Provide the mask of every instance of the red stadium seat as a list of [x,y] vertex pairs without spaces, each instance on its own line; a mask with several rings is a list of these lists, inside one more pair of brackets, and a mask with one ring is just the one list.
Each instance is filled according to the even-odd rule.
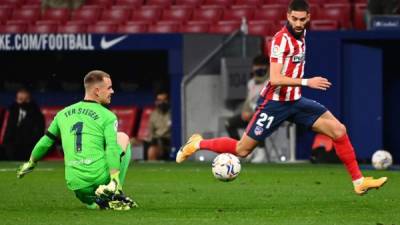
[[13,20],[22,20],[26,21],[30,23],[33,23],[40,18],[40,10],[36,9],[30,9],[20,8],[22,9],[18,9],[14,10],[12,17]]
[[258,6],[263,4],[263,0],[236,0],[235,3],[235,5],[243,5]]
[[133,11],[131,18],[131,20],[138,21],[147,21],[154,22],[160,19],[161,15],[161,10],[158,8],[143,8],[143,7]]
[[310,25],[310,29],[312,30],[325,31],[330,31],[337,30],[339,29],[339,25],[338,21],[334,20],[312,20]]
[[28,5],[41,5],[41,0],[25,0],[25,3],[23,4]]
[[217,24],[211,25],[209,32],[212,33],[228,34],[231,33],[240,28],[240,21],[219,21]]
[[1,0],[0,3],[0,5],[4,6],[5,5],[12,6],[16,8],[19,7],[24,4],[24,0]]
[[138,108],[133,106],[113,106],[109,108],[111,109],[110,110],[115,113],[118,119],[118,131],[126,133],[129,137],[132,137],[138,118]]
[[173,4],[173,0],[147,0],[146,3],[148,5],[156,5],[164,7],[168,7],[172,5]]
[[118,25],[114,23],[111,22],[109,23],[104,22],[106,21],[102,21],[93,25],[89,25],[87,30],[88,30],[89,33],[116,33]]
[[62,23],[70,19],[70,10],[63,8],[65,9],[59,8],[61,9],[47,9],[44,13],[42,19],[47,20],[54,20],[58,21]]
[[34,25],[30,25],[28,28],[28,32],[31,33],[56,33],[57,31],[57,25],[53,24],[42,24],[38,25],[36,24]]
[[154,24],[149,26],[148,32],[153,33],[174,33],[179,32],[179,25],[175,24]]
[[116,9],[104,10],[101,16],[101,20],[108,21],[112,21],[120,23],[127,21],[130,17],[131,15],[131,11],[127,8],[124,9],[120,8],[121,9]]
[[325,4],[321,9],[321,13],[318,14],[318,19],[327,20],[335,20],[339,21],[340,27],[343,28],[347,29],[351,27],[350,14],[351,13],[350,8],[350,4]]
[[213,8],[215,9],[209,8],[211,9],[196,9],[193,14],[192,20],[197,20],[202,21],[200,20],[206,21],[215,22],[221,19],[222,17],[222,9],[218,8]]
[[72,14],[72,20],[82,21],[86,21],[89,24],[93,23],[99,19],[102,11],[102,8],[100,7],[86,8],[84,7],[73,11]]
[[185,33],[208,33],[210,25],[206,22],[202,23],[194,23],[192,24],[188,23],[182,26],[181,27],[180,32]]
[[[7,110],[5,110],[4,115],[1,126],[0,135],[0,144],[3,144],[4,137],[7,126],[9,115],[9,111]],[[0,31],[1,33],[1,29]]]
[[204,0],[176,0],[176,5],[186,5],[195,6],[199,6],[203,4]]
[[0,6],[0,24],[4,23],[2,22],[8,20],[10,18],[11,18],[12,13],[14,8],[11,6]]
[[353,24],[355,29],[361,30],[365,30],[366,28],[366,20],[365,15],[367,7],[367,4],[365,3],[356,3],[354,6],[354,13]]
[[225,9],[224,12],[223,16],[223,20],[240,20],[244,17],[248,20],[246,21],[253,19],[255,8],[232,8],[230,9]]
[[105,8],[109,8],[110,7],[114,4],[114,0],[87,0],[86,3],[88,5],[96,5],[101,6]]
[[261,9],[257,9],[255,12],[253,20],[263,20],[274,21],[285,20],[286,18],[286,7],[281,5],[264,5]]
[[312,19],[317,18],[318,18],[318,14],[320,10],[320,5],[316,4],[311,4],[309,5],[310,9],[310,12]]
[[291,0],[264,0],[264,4],[279,4],[284,6],[287,7],[290,1]]
[[87,25],[85,24],[68,24],[64,25],[58,26],[58,33],[86,33],[87,31]]
[[122,33],[146,33],[148,28],[146,24],[126,24],[124,25],[119,25],[117,32]]
[[249,21],[249,34],[254,35],[266,36],[273,35],[273,32],[275,32],[275,25],[273,22],[269,21]]
[[135,8],[139,7],[144,4],[144,0],[116,0],[115,5],[123,5],[131,7],[135,7]]
[[205,0],[204,4],[207,5],[221,5],[227,7],[233,4],[233,0]]
[[142,141],[147,139],[149,135],[149,122],[151,113],[154,111],[154,107],[146,107],[144,108],[143,109],[141,115],[139,126],[137,137],[138,140]]
[[0,32],[3,33],[23,33],[27,31],[27,25],[25,24],[8,24],[0,26]]
[[180,8],[176,9],[166,9],[163,11],[161,19],[164,20],[170,20],[185,21],[189,19],[192,15],[193,11],[192,9],[184,8]]

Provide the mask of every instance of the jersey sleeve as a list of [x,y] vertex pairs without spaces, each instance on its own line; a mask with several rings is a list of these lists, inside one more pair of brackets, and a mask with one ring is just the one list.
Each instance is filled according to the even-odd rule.
[[106,121],[104,127],[104,133],[106,148],[105,150],[106,158],[109,169],[115,169],[119,170],[120,168],[120,159],[122,152],[122,150],[120,146],[117,141],[117,135],[118,123],[117,119],[115,115],[110,116]]
[[276,63],[283,64],[284,58],[286,58],[289,52],[289,49],[287,39],[282,35],[278,35],[274,37],[271,42],[270,53],[270,60],[271,64],[272,62]]
[[54,119],[51,123],[46,133],[45,134],[35,145],[31,155],[35,162],[41,159],[45,156],[52,146],[60,134],[59,127],[57,121],[57,117],[56,115]]
[[57,120],[57,117],[58,113],[54,118],[49,127],[47,130],[46,135],[55,137],[59,137],[60,136],[60,132]]

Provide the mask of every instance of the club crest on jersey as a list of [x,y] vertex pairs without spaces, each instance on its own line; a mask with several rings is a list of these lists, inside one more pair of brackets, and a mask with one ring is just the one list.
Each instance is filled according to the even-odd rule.
[[255,135],[259,136],[260,135],[262,134],[264,129],[262,127],[258,126],[257,125],[254,131]]
[[295,63],[299,63],[303,62],[305,58],[305,54],[301,53],[300,54],[294,55],[292,58],[292,62]]
[[279,56],[279,49],[280,49],[278,45],[274,45],[272,49],[272,56],[276,56],[275,57]]

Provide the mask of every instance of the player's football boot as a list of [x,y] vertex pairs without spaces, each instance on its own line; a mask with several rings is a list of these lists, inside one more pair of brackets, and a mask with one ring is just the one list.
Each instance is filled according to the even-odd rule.
[[181,147],[176,156],[176,162],[179,163],[183,162],[198,150],[200,141],[203,140],[202,136],[199,134],[193,134],[189,139],[184,146]]
[[362,183],[354,186],[354,191],[355,189],[356,194],[361,195],[366,194],[368,191],[369,190],[373,188],[378,189],[384,185],[387,181],[387,177],[383,177],[376,179],[375,179],[372,177],[365,177]]

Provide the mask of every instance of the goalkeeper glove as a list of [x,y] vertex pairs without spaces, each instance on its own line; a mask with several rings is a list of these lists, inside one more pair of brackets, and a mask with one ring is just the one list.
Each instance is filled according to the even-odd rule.
[[32,172],[36,165],[36,164],[31,158],[29,161],[21,165],[17,170],[17,178],[21,178],[26,174]]
[[119,170],[118,172],[111,174],[111,181],[106,185],[101,185],[96,189],[95,194],[98,196],[108,196],[117,193],[122,189],[120,185],[119,176]]

